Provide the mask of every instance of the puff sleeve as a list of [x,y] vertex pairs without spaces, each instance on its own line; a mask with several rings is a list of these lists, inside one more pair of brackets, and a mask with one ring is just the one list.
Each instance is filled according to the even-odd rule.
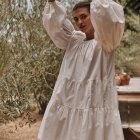
[[74,28],[70,21],[67,19],[66,10],[60,2],[56,1],[54,2],[47,2],[47,3],[44,9],[43,14],[43,25],[51,39],[57,47],[62,49],[66,49],[66,48],[68,45],[69,41],[72,36],[74,29]]
[[95,32],[95,39],[101,43],[101,45],[106,52],[110,52],[116,48],[119,45],[123,35],[124,29],[125,20],[124,16],[123,7],[115,2],[111,0],[93,0],[91,3],[91,21],[93,25]]

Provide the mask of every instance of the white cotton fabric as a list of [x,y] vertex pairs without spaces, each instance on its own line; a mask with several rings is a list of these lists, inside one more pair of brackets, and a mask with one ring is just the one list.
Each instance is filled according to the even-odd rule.
[[114,78],[115,74],[114,65],[114,52],[115,48],[119,45],[123,33],[124,27],[124,19],[123,8],[118,4],[110,0],[94,0],[91,4],[91,20],[95,30],[95,38],[91,40],[86,40],[85,34],[80,31],[75,31],[74,27],[67,18],[65,9],[60,2],[56,1],[57,2],[47,3],[43,13],[43,24],[49,35],[57,47],[65,50],[65,55],[63,60],[58,78],[51,98],[44,115],[40,128],[38,136],[39,140],[124,140],[118,107],[117,94]]

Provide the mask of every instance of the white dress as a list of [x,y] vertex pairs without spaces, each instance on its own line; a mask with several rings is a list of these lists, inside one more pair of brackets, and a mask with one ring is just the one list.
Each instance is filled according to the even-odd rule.
[[118,107],[117,94],[114,78],[115,77],[114,62],[114,50],[119,44],[123,34],[124,28],[124,24],[125,20],[122,6],[116,3],[111,0],[93,0],[91,4],[91,20],[95,30],[95,38],[91,40],[86,40],[85,34],[80,31],[76,31],[71,23],[67,18],[65,9],[59,1],[47,3],[43,13],[43,24],[49,35],[57,47],[65,50],[65,55],[63,60],[58,78],[51,98],[44,115],[40,128],[38,136],[39,140],[124,140]]

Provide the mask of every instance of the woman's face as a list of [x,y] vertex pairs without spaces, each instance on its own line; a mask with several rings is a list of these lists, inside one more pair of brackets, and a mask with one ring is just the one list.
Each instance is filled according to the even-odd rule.
[[83,8],[79,8],[73,11],[73,16],[76,24],[80,31],[84,32],[86,34],[87,38],[92,38],[92,35],[94,38],[94,29],[90,19],[90,13],[88,9],[84,7]]

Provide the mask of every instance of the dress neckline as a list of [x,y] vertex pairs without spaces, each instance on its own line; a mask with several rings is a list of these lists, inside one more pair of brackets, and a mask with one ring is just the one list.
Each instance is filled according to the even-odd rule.
[[82,41],[85,42],[90,42],[95,40],[95,38],[88,40],[86,40],[86,38]]

